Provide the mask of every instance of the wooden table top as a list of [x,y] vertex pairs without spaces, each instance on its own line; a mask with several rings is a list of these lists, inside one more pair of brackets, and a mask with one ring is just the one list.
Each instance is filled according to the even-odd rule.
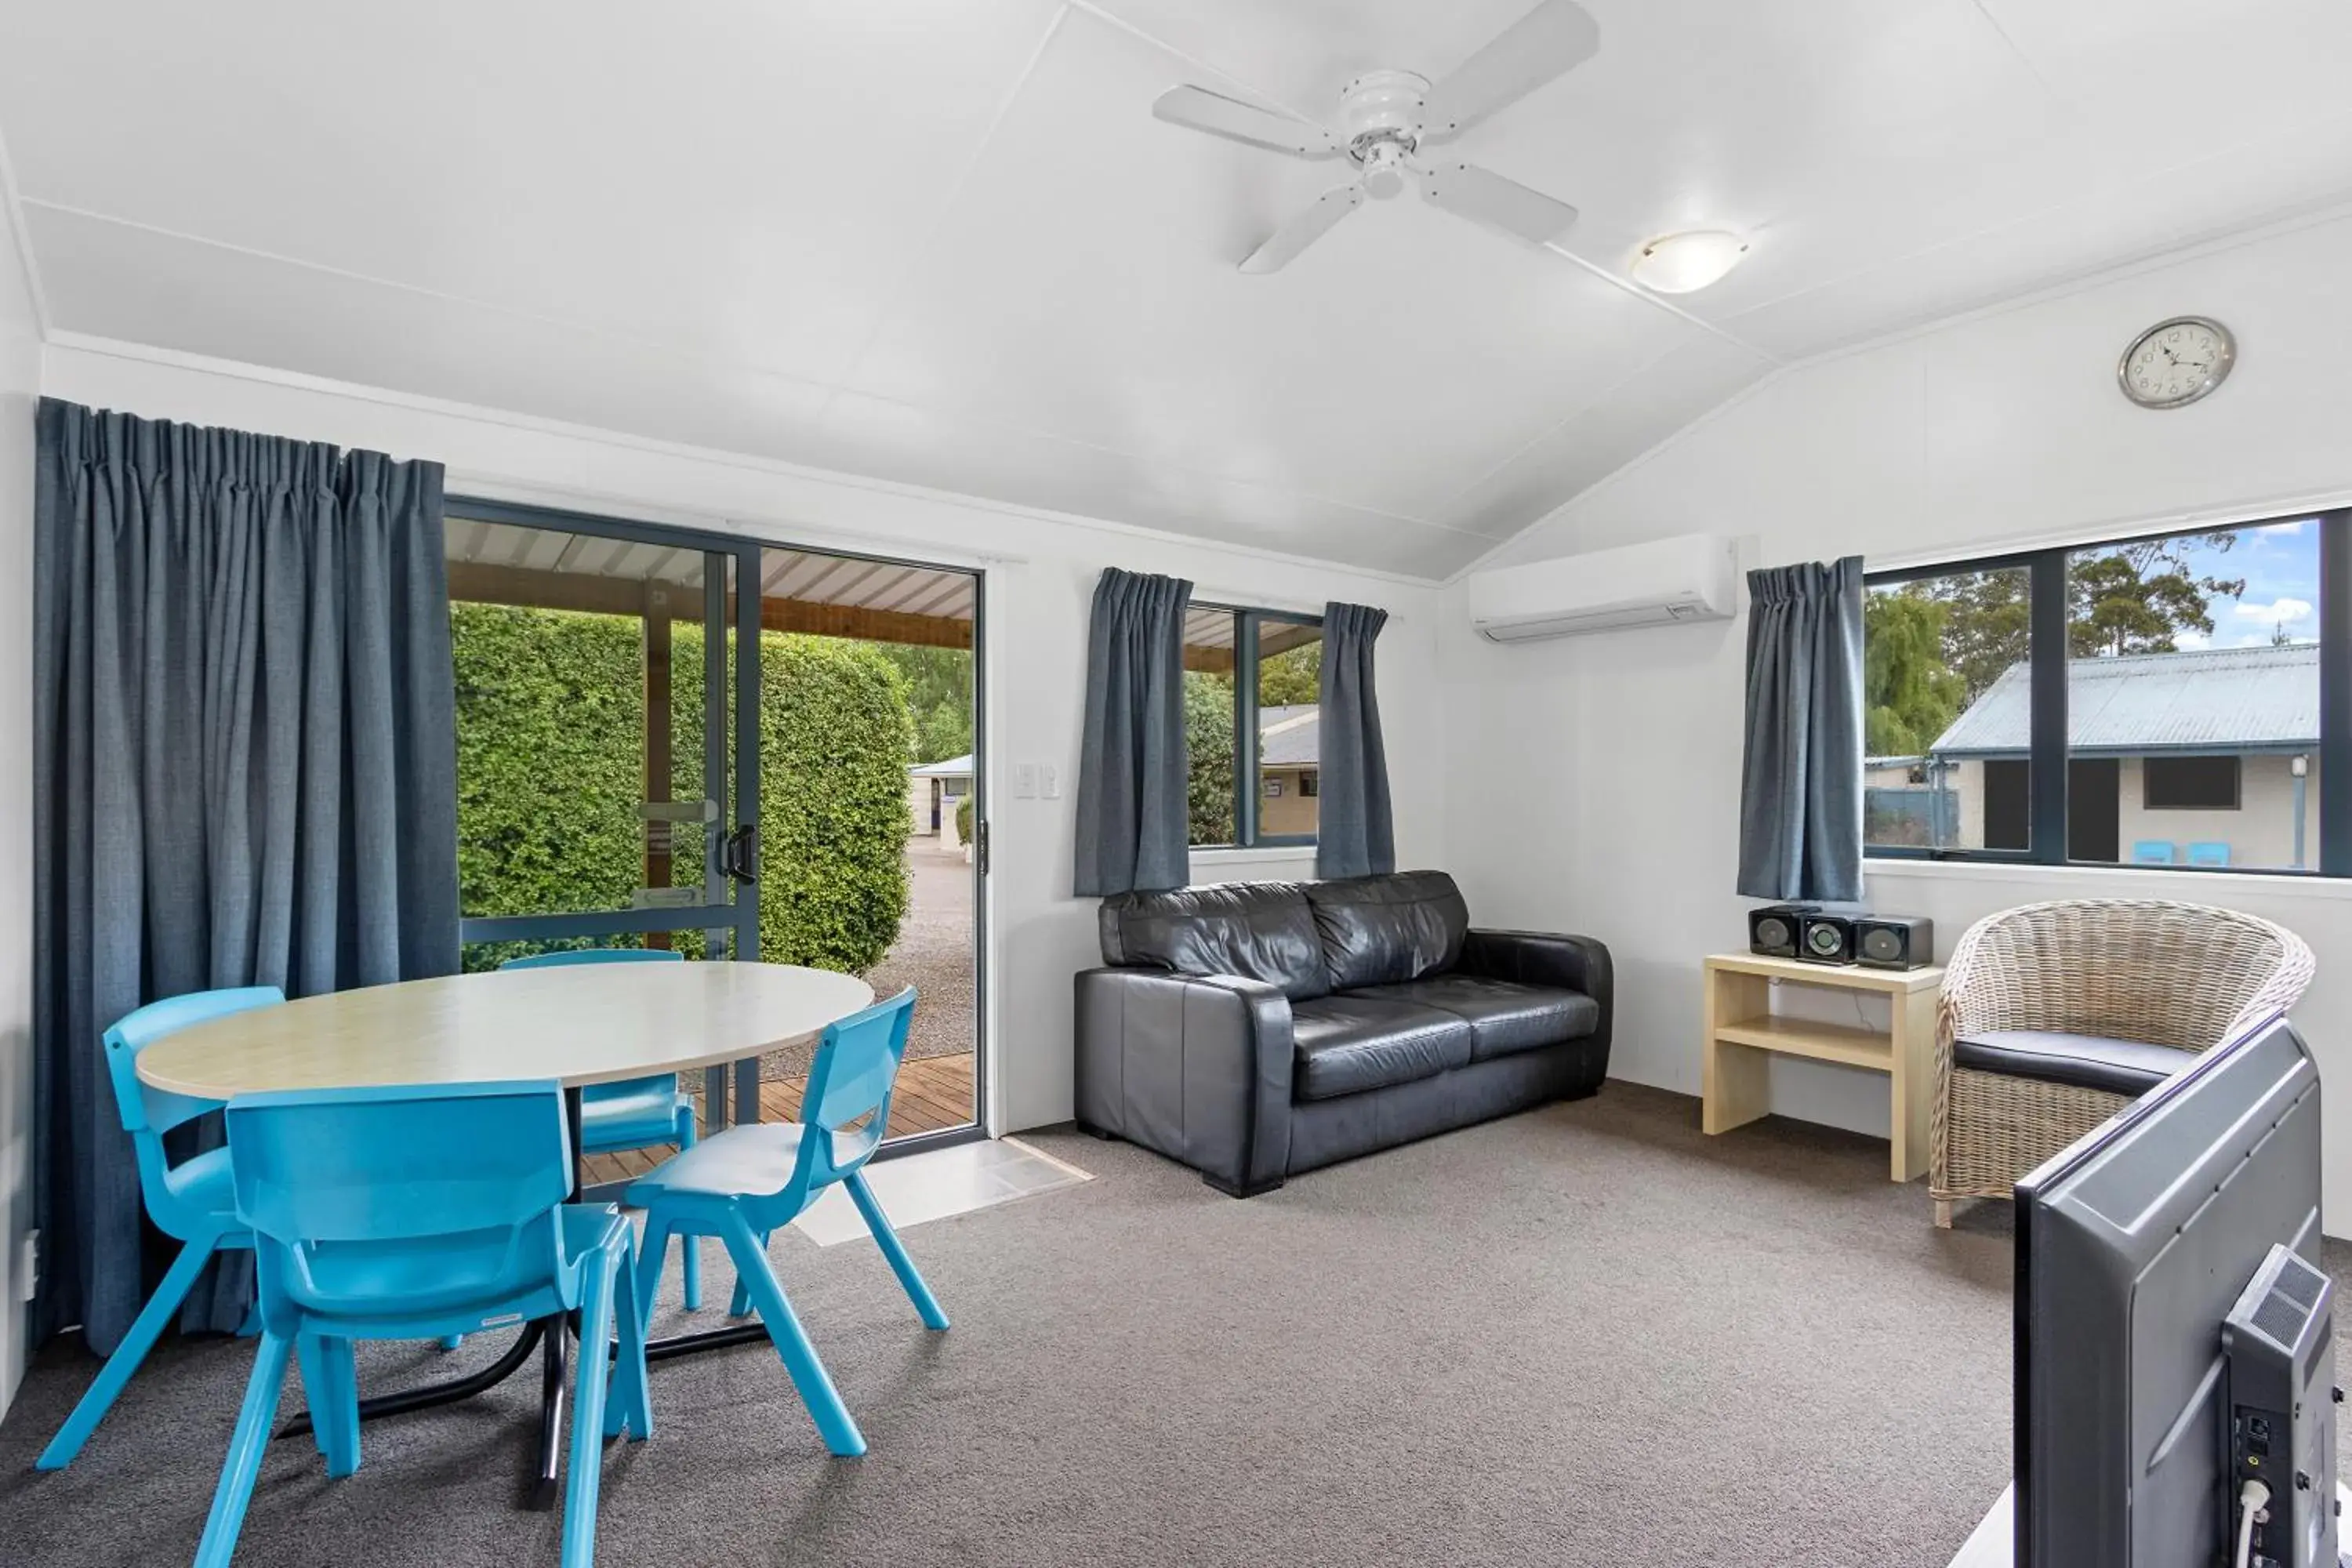
[[139,1079],[160,1089],[213,1100],[265,1090],[551,1079],[576,1086],[724,1064],[814,1037],[827,1026],[873,1003],[872,987],[854,976],[803,967],[739,962],[688,962],[674,963],[583,964],[477,973],[355,989],[231,1015],[176,1033],[139,1053]]

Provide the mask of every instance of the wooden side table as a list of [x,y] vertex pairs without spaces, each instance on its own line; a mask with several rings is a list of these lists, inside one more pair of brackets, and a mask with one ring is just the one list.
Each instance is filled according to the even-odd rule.
[[[1710,1135],[1727,1131],[1769,1113],[1769,1057],[1777,1054],[1829,1061],[1889,1074],[1891,1089],[1891,1179],[1901,1184],[1920,1176],[1927,1170],[1937,1001],[1943,973],[1941,966],[1898,971],[1822,964],[1745,953],[1720,953],[1704,961],[1703,1131]],[[1774,980],[1888,997],[1892,1027],[1888,1031],[1773,1015],[1769,998]]]

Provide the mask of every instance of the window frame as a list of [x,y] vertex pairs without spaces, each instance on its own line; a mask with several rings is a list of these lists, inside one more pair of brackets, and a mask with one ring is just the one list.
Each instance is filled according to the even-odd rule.
[[1268,624],[1312,626],[1320,639],[1325,618],[1318,615],[1194,599],[1186,606],[1235,616],[1234,679],[1234,843],[1189,845],[1192,853],[1276,847],[1316,847],[1319,834],[1267,834],[1260,832],[1259,722],[1260,626]]
[[[2022,568],[2029,574],[2029,847],[2022,850],[1864,844],[1864,858],[2085,867],[2200,875],[2352,879],[2352,506],[2117,534],[2035,549],[1932,562],[1864,574],[1864,590],[1977,572]],[[2320,734],[2315,751],[2320,774],[2316,816],[2319,839],[2317,867],[2154,865],[2074,859],[2067,855],[2067,707],[2068,559],[2076,552],[2226,531],[2258,529],[2309,519],[2319,528]]]

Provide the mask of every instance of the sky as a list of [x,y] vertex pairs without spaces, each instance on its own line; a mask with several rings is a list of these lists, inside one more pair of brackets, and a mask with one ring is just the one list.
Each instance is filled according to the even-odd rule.
[[2193,575],[2246,579],[2245,593],[2236,598],[2215,595],[2208,605],[2215,626],[2210,637],[2187,630],[2175,636],[2178,647],[2264,646],[2272,642],[2274,626],[2283,626],[2293,641],[2316,641],[2318,635],[2319,531],[2315,520],[2236,530],[2236,544],[2225,552],[2198,543],[2186,552]]

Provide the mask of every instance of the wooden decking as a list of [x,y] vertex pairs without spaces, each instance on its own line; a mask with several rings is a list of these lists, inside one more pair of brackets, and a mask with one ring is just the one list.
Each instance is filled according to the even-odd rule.
[[[888,1134],[893,1138],[962,1126],[975,1121],[973,1058],[970,1052],[910,1060],[900,1070],[892,1101]],[[666,1145],[590,1157],[584,1163],[584,1176],[589,1184],[620,1181],[648,1172],[675,1152]],[[770,1080],[761,1083],[762,1121],[792,1121],[798,1113],[805,1079],[793,1078]]]

